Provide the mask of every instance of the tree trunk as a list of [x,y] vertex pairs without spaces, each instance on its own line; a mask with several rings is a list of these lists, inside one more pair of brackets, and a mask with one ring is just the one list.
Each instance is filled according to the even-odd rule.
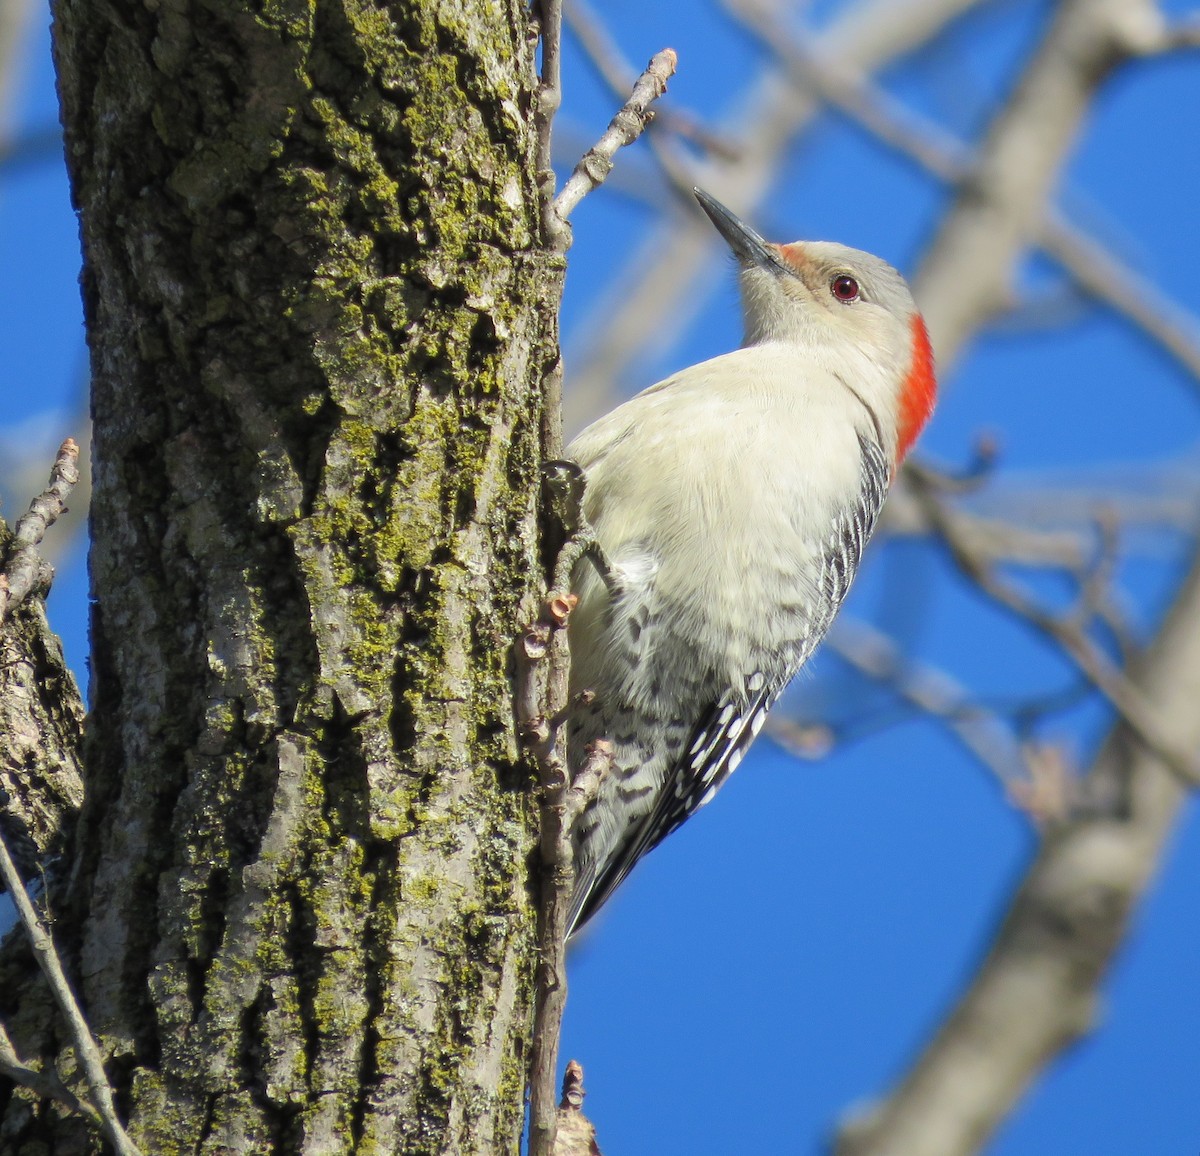
[[[531,119],[535,81],[528,15],[520,1],[242,6],[234,0],[57,0],[54,24],[69,164],[86,253],[83,286],[93,364],[93,657],[85,803],[69,895],[56,923],[133,1137],[145,1153],[515,1152],[520,1131],[533,965],[530,863],[534,819],[529,778],[515,741],[509,680],[511,641],[541,582],[536,519],[545,372],[555,357],[559,265],[540,254]],[[16,1096],[8,1103],[6,1153],[98,1151],[82,1124]],[[65,1049],[32,1014],[14,1020],[24,1053]]]

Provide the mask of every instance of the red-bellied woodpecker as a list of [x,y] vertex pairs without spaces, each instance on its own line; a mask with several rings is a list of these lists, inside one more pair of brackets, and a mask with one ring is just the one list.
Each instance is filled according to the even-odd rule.
[[594,914],[640,859],[715,794],[736,767],[765,721],[765,714],[826,633],[850,585],[897,468],[932,411],[936,390],[932,355],[925,328],[905,281],[891,266],[870,254],[828,242],[769,243],[712,198],[698,189],[695,195],[738,259],[745,330],[744,347],[684,370],[642,392],[587,428],[565,451],[585,475],[584,511],[610,566],[605,579],[585,560],[573,575],[580,602],[569,623],[573,690],[595,694],[574,716],[569,740],[575,766],[588,742],[605,737],[613,746],[613,767],[576,831],[577,882],[569,917],[572,931]]

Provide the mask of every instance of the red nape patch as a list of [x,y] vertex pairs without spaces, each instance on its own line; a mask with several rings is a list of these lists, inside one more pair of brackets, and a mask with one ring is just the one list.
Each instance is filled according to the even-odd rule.
[[932,413],[936,399],[937,388],[933,352],[924,322],[919,314],[914,314],[911,325],[913,356],[911,367],[901,389],[898,432],[897,465],[902,462]]

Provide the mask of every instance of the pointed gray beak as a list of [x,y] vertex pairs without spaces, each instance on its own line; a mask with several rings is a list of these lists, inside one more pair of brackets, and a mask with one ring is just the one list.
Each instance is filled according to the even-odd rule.
[[740,262],[746,265],[754,265],[780,272],[794,273],[782,260],[775,249],[770,248],[764,238],[718,201],[698,187],[694,187],[693,192],[703,210],[713,223]]

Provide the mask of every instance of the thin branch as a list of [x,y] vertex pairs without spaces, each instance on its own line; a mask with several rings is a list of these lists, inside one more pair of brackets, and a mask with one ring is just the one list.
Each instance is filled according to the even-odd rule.
[[1084,675],[1104,696],[1141,741],[1190,786],[1200,785],[1200,766],[1193,752],[1176,746],[1169,738],[1167,725],[1156,705],[1142,694],[1115,663],[1093,642],[1078,614],[1056,615],[1044,609],[1014,585],[1004,580],[993,567],[973,553],[959,532],[955,514],[933,494],[926,492],[924,497],[928,518],[946,544],[956,565],[984,594],[1038,631],[1053,639]]
[[2,833],[0,833],[0,875],[12,898],[36,959],[46,979],[52,995],[64,1018],[88,1083],[91,1102],[99,1115],[101,1132],[120,1156],[140,1156],[139,1152],[124,1130],[116,1111],[112,1090],[105,1073],[103,1057],[68,982],[52,938],[37,914],[10,854]]
[[596,1141],[596,1129],[582,1112],[582,1106],[586,1093],[583,1086],[583,1068],[577,1061],[571,1060],[566,1067],[562,1085],[562,1096],[557,1113],[557,1137],[552,1156],[602,1156]]
[[561,46],[562,0],[537,0],[542,58],[534,121],[535,125],[537,177],[542,214],[543,242],[552,251],[564,253],[569,245],[569,239],[564,243],[561,237],[562,223],[554,211],[555,179],[552,164],[552,145],[553,123],[562,102],[561,73]]
[[[968,147],[934,122],[907,108],[857,71],[825,56],[813,41],[784,22],[776,5],[762,0],[725,0],[725,6],[782,62],[796,86],[840,112],[880,142],[947,183],[965,188],[971,194],[987,185],[988,147],[1009,154],[1009,135],[997,132],[977,162]],[[1029,227],[1027,240],[1046,250],[1088,295],[1108,306],[1172,355],[1200,384],[1200,321],[1191,313],[1166,299],[1148,279],[1070,222],[1060,210],[1047,206],[1043,217]],[[1187,47],[1191,24],[1159,32],[1154,16],[1139,18],[1135,11],[1127,24],[1120,13],[1112,14],[1111,40],[1088,41],[1090,55],[1077,63],[1081,71],[1094,67],[1097,80],[1121,59],[1137,59],[1176,47]],[[984,312],[1001,310],[1008,298],[1006,291],[995,291]],[[955,348],[944,341],[938,347],[939,358],[947,361]],[[1049,85],[1032,85],[1034,92],[1045,91],[1047,102],[1056,98]],[[1013,132],[1036,138],[1025,126],[1031,121],[1023,118]],[[1053,110],[1056,115],[1071,112],[1071,105]],[[1054,163],[1058,158],[1053,154],[1042,157],[1043,163]],[[985,198],[1000,200],[989,186]],[[1081,115],[1081,106],[1075,102],[1075,116]]]
[[569,707],[570,656],[566,626],[579,598],[568,590],[571,574],[579,560],[590,555],[603,572],[607,567],[582,512],[582,474],[573,463],[560,463],[547,479],[551,497],[557,501],[559,518],[568,537],[556,560],[553,591],[546,600],[539,620],[518,641],[516,707],[522,740],[537,764],[541,789],[540,846],[543,873],[539,919],[539,951],[530,1080],[530,1156],[553,1156],[556,1131],[555,1080],[561,1023],[566,997],[565,943],[567,919],[575,881],[574,850],[571,835],[577,819],[594,797],[611,765],[611,745],[601,739],[589,747],[583,765],[572,773],[567,754]]
[[84,1116],[99,1128],[102,1123],[100,1115],[91,1103],[81,1099],[65,1086],[53,1070],[39,1070],[30,1067],[19,1058],[4,1026],[0,1023],[0,1072],[15,1083],[29,1089],[41,1098],[56,1101],[69,1110]]
[[565,223],[578,203],[606,179],[613,165],[613,159],[620,148],[630,145],[643,133],[652,116],[649,106],[665,93],[668,81],[676,69],[677,57],[673,49],[667,48],[655,54],[634,85],[630,97],[613,118],[602,137],[581,159],[553,202],[553,208],[560,222]]
[[[610,91],[618,98],[631,91],[636,81],[636,74],[605,27],[598,13],[584,0],[566,0],[563,19],[586,56]],[[671,105],[658,108],[648,140],[652,140],[657,133],[668,132],[726,161],[737,161],[742,151],[733,140],[709,128],[697,115]]]
[[859,671],[893,689],[902,699],[943,724],[977,761],[989,770],[1005,791],[1011,795],[1015,786],[1028,780],[1028,770],[1016,737],[1000,717],[980,704],[959,684],[946,673],[908,659],[892,639],[871,625],[842,614],[826,639],[825,646]]
[[[977,1151],[1045,1064],[1094,1025],[1099,986],[1126,930],[1129,915],[1147,886],[1186,795],[1181,782],[1122,720],[1113,728],[1083,786],[1085,804],[1072,819],[1048,833],[979,972],[923,1054],[888,1097],[843,1125],[836,1148],[837,1156],[966,1156]],[[1196,556],[1156,640],[1131,669],[1130,680],[1139,695],[1158,704],[1168,729],[1165,737],[1175,749],[1196,750],[1200,742],[1200,554]]]
[[[623,100],[635,82],[633,69],[621,54],[616,43],[607,33],[595,12],[582,0],[571,0],[566,11],[566,20],[584,52],[615,99]],[[665,139],[661,131],[646,132],[647,146],[680,203],[690,211],[695,203],[690,190],[696,183],[690,158],[673,140]],[[678,117],[670,118],[670,109],[657,109],[651,127],[658,128],[667,120],[667,130],[682,136]],[[637,190],[656,211],[663,208],[662,200],[651,187],[643,185]],[[737,159],[729,154],[730,146],[708,149],[711,156],[725,160]],[[691,131],[694,135],[700,131],[698,127]]]
[[79,478],[78,463],[79,448],[73,439],[67,438],[60,446],[51,474],[48,488],[31,503],[29,510],[17,523],[6,568],[0,575],[0,627],[8,614],[38,585],[43,566],[36,549],[47,530],[66,509],[67,498]]

